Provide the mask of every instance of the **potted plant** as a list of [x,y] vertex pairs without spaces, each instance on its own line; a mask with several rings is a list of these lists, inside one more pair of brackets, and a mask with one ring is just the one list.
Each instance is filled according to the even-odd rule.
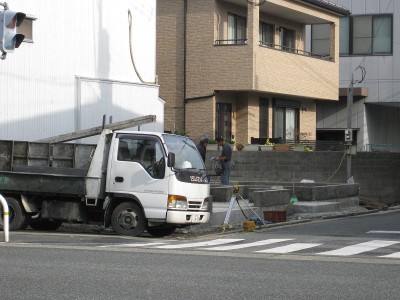
[[305,151],[305,146],[302,144],[294,144],[292,147],[293,151],[298,151],[302,152],[300,151]]
[[259,145],[257,144],[247,144],[245,145],[243,150],[248,151],[259,151]]
[[275,144],[269,141],[271,140],[267,139],[266,143],[264,145],[260,145],[259,147],[260,151],[271,151],[275,148],[274,147]]
[[275,151],[282,152],[286,152],[290,151],[290,149],[291,145],[285,144],[277,144],[273,146],[274,150]]
[[238,151],[242,151],[243,150],[245,146],[243,144],[239,143],[236,144],[236,148]]
[[207,146],[207,150],[214,151],[220,150],[218,148],[217,140],[216,142],[216,140],[212,140],[210,139]]

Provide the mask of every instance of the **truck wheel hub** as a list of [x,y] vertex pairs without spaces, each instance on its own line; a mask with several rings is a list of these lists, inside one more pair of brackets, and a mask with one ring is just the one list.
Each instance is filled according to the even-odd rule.
[[137,225],[137,216],[135,212],[131,210],[127,210],[123,212],[122,212],[119,218],[119,223],[122,228],[127,229],[131,229],[136,227]]

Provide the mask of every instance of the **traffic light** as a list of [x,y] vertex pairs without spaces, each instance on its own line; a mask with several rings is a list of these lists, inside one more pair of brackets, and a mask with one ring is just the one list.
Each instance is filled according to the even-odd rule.
[[25,14],[21,12],[17,12],[9,10],[5,10],[0,13],[0,51],[4,53],[9,53],[14,51],[14,49],[19,47],[23,40],[26,37],[22,34],[17,33],[17,29],[25,18]]

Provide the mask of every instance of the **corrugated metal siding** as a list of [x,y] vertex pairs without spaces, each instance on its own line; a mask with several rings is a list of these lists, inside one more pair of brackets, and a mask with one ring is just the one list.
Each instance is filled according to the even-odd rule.
[[[108,81],[96,79],[82,78],[78,78],[77,83],[79,86],[80,95],[78,96],[80,109],[78,110],[77,119],[76,130],[102,125],[102,116],[106,114],[106,123],[110,123],[110,117],[112,118],[112,122],[116,122],[141,116],[154,114],[158,117],[156,122],[147,124],[140,126],[141,130],[162,132],[164,128],[163,120],[164,110],[164,102],[158,99],[158,86],[116,81]],[[96,142],[97,138],[85,139],[85,142]],[[137,130],[140,129],[136,127],[131,130]]]
[[[118,1],[118,6],[111,1],[93,0],[89,1],[69,0],[48,1],[44,0],[27,1],[21,0],[7,0],[10,10],[22,11],[37,18],[33,25],[33,43],[24,43],[13,53],[8,54],[7,59],[0,62],[0,139],[34,140],[73,131],[78,123],[78,106],[76,84],[76,76],[107,79],[114,81],[139,82],[132,66],[129,49],[129,35],[128,8],[132,14],[132,28],[133,50],[138,70],[145,81],[155,81],[155,0],[130,0]],[[129,103],[138,93],[149,102],[158,103],[158,88],[154,87],[150,94],[147,86],[139,86],[133,92],[130,88],[114,91],[114,85],[111,94],[99,93],[98,87],[92,90],[93,94],[89,96],[90,90],[86,91],[85,97],[100,100],[111,105],[107,110],[130,110]],[[95,123],[85,122],[88,127],[97,126],[102,116],[93,117],[94,110],[86,119],[96,121]],[[118,96],[125,99],[125,103],[113,98]],[[101,97],[113,97],[107,101]],[[145,91],[139,92],[142,87]]]

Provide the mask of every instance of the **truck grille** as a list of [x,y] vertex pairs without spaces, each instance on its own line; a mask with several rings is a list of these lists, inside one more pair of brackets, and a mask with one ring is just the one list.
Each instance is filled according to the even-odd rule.
[[202,201],[189,201],[188,204],[188,208],[191,209],[200,209],[202,205]]

